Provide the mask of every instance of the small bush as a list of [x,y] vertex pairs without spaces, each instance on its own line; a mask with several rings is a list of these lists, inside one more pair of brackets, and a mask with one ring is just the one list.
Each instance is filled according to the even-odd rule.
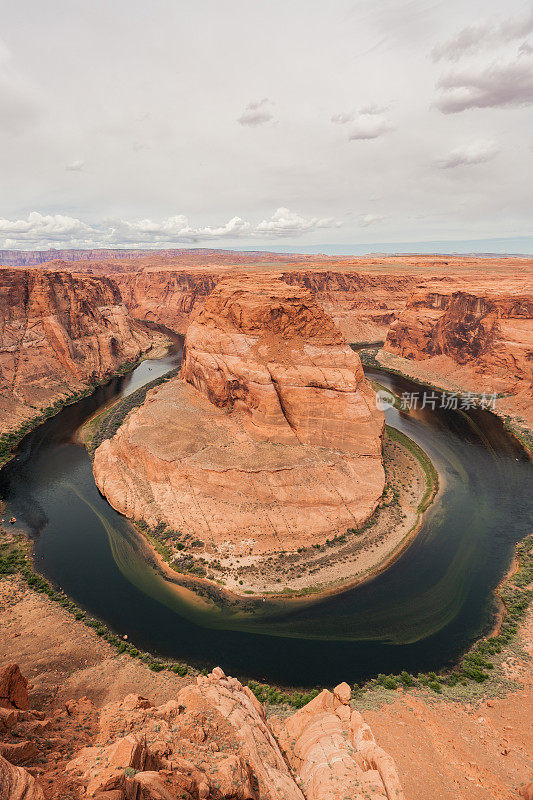
[[411,686],[414,684],[414,680],[412,675],[405,671],[402,671],[400,675],[400,679],[402,683],[406,686]]

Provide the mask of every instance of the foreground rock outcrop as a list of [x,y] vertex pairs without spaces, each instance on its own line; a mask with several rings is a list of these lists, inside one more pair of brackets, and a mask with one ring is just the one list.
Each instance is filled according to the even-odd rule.
[[115,508],[130,517],[154,525],[161,523],[205,541],[207,551],[245,556],[292,550],[321,541],[360,523],[373,512],[383,492],[384,476],[381,453],[384,413],[376,409],[374,394],[364,376],[359,358],[344,341],[337,328],[307,291],[280,281],[250,279],[246,281],[228,281],[218,284],[187,331],[181,378],[173,380],[149,393],[143,406],[131,413],[113,439],[104,442],[95,452],[94,471],[97,484]]
[[434,286],[412,294],[404,310],[390,328],[384,347],[385,353],[391,353],[416,362],[421,378],[425,372],[443,380],[453,381],[458,388],[479,393],[502,393],[512,395],[512,408],[520,415],[531,418],[531,395],[533,372],[533,285],[525,281],[518,283],[490,287],[473,284],[467,288]]
[[[359,712],[350,708],[351,691],[347,683],[336,687],[334,694],[326,690],[286,721],[269,717],[249,688],[216,667],[210,675],[198,677],[197,682],[180,690],[175,698],[157,707],[145,697],[131,694],[98,710],[87,698],[69,702],[46,717],[41,711],[17,712],[0,730],[0,800],[47,800],[76,797],[103,800],[301,800],[402,800],[403,795],[394,762],[375,742],[370,728],[364,723]],[[15,756],[21,735],[26,737],[27,756],[22,767]]]
[[0,432],[17,427],[57,401],[64,400],[115,371],[127,362],[138,357],[150,344],[150,338],[145,329],[131,319],[123,303],[117,286],[111,279],[82,276],[69,273],[32,270],[0,269]]
[[0,707],[5,708],[14,708],[24,710],[29,709],[28,686],[28,681],[20,672],[18,665],[12,664],[4,668],[0,676]]

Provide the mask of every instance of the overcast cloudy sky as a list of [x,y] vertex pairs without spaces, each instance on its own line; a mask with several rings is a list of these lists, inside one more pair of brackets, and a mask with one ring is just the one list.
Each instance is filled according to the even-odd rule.
[[16,248],[199,245],[218,247],[309,247],[327,242],[342,253],[343,244],[524,237],[532,234],[533,182],[533,4],[510,0],[328,0],[49,0],[2,0],[0,39],[0,248]]

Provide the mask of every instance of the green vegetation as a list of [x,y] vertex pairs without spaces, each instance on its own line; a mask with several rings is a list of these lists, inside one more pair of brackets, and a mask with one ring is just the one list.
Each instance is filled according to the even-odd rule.
[[[477,642],[453,669],[414,675],[404,671],[397,675],[379,675],[362,686],[354,685],[354,691],[359,696],[382,687],[386,692],[398,689],[425,688],[437,694],[467,686],[484,685],[498,681],[497,658],[515,639],[518,627],[531,602],[533,579],[533,534],[515,547],[519,566],[517,573],[497,591],[507,611],[498,632]],[[91,617],[62,592],[55,589],[45,578],[34,571],[28,541],[20,534],[9,534],[0,528],[0,577],[19,574],[33,591],[47,595],[115,648],[117,653],[141,660],[154,672],[168,670],[178,675],[198,674],[197,670],[182,663],[161,659],[150,653],[141,651],[108,628],[104,623]],[[176,369],[142,387],[93,419],[87,448],[92,456],[98,444],[114,435],[130,411],[143,403],[148,391],[177,374]],[[185,552],[179,561],[171,560],[172,552],[165,541],[172,539],[177,550],[204,546],[200,540],[186,542],[179,532],[170,530],[162,522],[152,530],[142,519],[136,524],[157,549],[161,556],[176,569],[200,576],[206,574],[202,559],[195,559]],[[12,450],[34,427],[60,411],[62,407],[90,395],[97,384],[67,395],[18,428],[0,436],[0,466],[10,458]],[[422,449],[401,432],[387,426],[387,435],[411,451],[423,466],[428,486],[419,506],[419,511],[426,510],[438,486],[438,476],[430,460]],[[249,681],[248,686],[260,701],[275,704],[285,704],[299,709],[318,694],[318,688],[306,693],[283,691],[267,684]],[[511,421],[505,420],[504,425],[531,453],[533,442],[531,434],[518,431]],[[372,351],[360,351],[362,363],[380,367]],[[328,541],[324,547],[344,542],[344,534]],[[134,363],[128,362],[115,375],[123,374],[131,369]],[[100,384],[107,382],[112,376],[107,376]]]
[[506,430],[520,442],[530,457],[533,456],[533,435],[529,429],[524,426],[520,426],[518,421],[508,416],[499,415],[503,421],[504,427]]
[[438,489],[439,483],[438,474],[431,460],[422,448],[414,441],[400,431],[386,424],[387,437],[398,443],[411,452],[421,465],[424,471],[426,479],[426,490],[418,506],[418,511],[423,512],[429,507]]
[[[499,588],[498,593],[507,611],[498,632],[480,640],[464,655],[453,669],[439,672],[419,673],[416,677],[405,671],[398,675],[380,675],[365,684],[363,688],[371,691],[379,687],[395,691],[401,683],[405,687],[413,687],[426,688],[438,694],[448,689],[469,684],[484,684],[489,681],[498,683],[497,657],[514,639],[518,630],[518,626],[528,610],[533,594],[533,533],[516,546],[516,557],[518,561],[518,571]],[[355,690],[359,693],[363,690],[357,686]]]
[[28,419],[17,428],[5,432],[0,438],[0,467],[4,465],[11,458],[13,449],[21,442],[24,437],[36,427],[58,413],[65,406],[76,402],[92,393],[94,388],[90,387],[76,392],[70,392],[61,399],[56,401],[36,415]]
[[307,693],[297,692],[285,692],[275,687],[262,683],[251,680],[246,684],[261,703],[267,703],[271,705],[279,705],[283,704],[288,705],[297,709],[301,708],[313,699],[319,694],[319,690],[315,689]]

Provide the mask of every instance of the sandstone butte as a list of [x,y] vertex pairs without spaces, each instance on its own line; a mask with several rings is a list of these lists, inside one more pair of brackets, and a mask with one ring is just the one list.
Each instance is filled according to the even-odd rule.
[[526,281],[513,285],[493,285],[471,283],[468,288],[456,285],[444,290],[442,286],[430,285],[424,290],[413,292],[400,316],[390,327],[384,347],[384,354],[394,354],[410,361],[411,365],[396,365],[420,378],[441,384],[447,383],[460,389],[480,393],[497,393],[507,396],[497,404],[533,426],[532,389],[533,367],[533,283]]
[[19,427],[25,421],[36,417],[43,409],[74,394],[114,372],[125,363],[134,359],[150,346],[150,339],[143,326],[131,319],[123,303],[116,283],[108,277],[92,277],[54,271],[2,269],[0,273],[0,432]]
[[132,519],[142,519],[152,526],[160,523],[202,539],[208,552],[242,556],[294,550],[323,540],[365,520],[375,510],[385,486],[381,450],[385,414],[376,409],[374,393],[363,375],[360,360],[310,293],[281,281],[255,278],[218,283],[188,328],[181,376],[150,392],[141,408],[132,411],[113,438],[102,443],[94,455],[94,473],[97,485],[116,509]]
[[[87,697],[68,701],[47,715],[25,704],[24,711],[12,703],[0,708],[0,800],[43,800],[47,798],[93,798],[101,800],[309,800],[402,800],[404,796],[393,759],[377,744],[371,730],[358,711],[350,707],[351,691],[347,683],[340,684],[333,692],[325,690],[289,718],[269,717],[250,689],[218,668],[179,690],[174,698],[158,706],[136,693],[97,709]],[[19,692],[27,692],[27,682],[15,664],[5,668],[20,681]]]

